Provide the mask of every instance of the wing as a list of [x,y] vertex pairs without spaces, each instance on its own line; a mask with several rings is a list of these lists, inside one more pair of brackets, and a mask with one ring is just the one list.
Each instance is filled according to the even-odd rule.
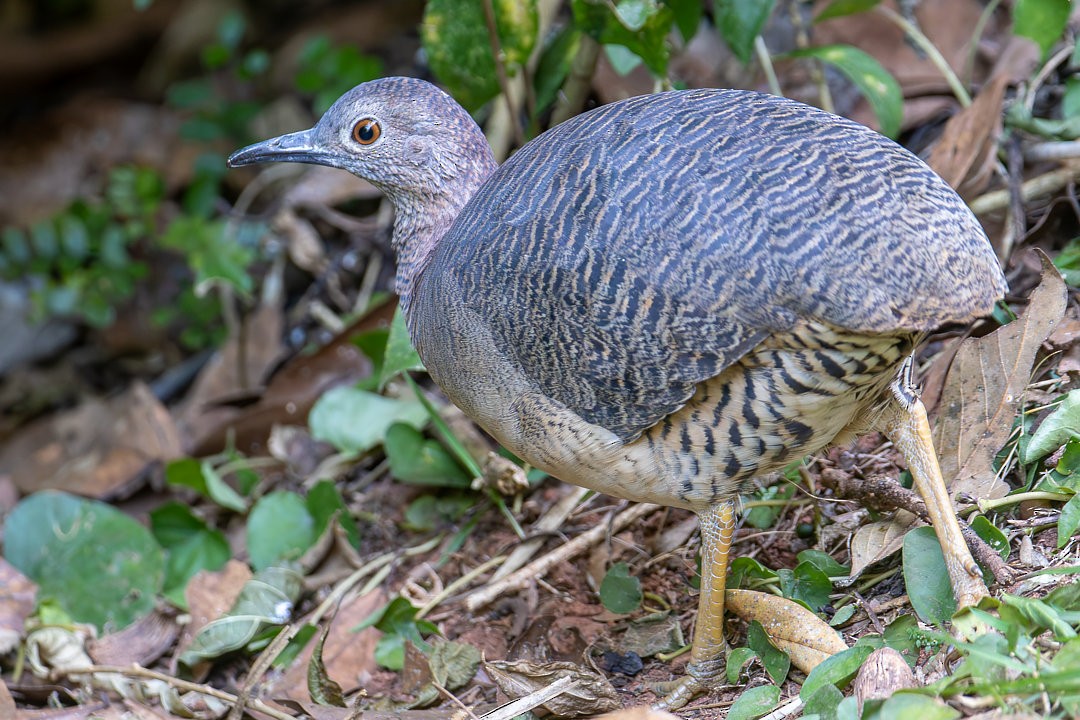
[[473,198],[440,244],[426,273],[449,273],[462,302],[483,321],[499,351],[516,362],[540,390],[590,421],[630,440],[684,404],[700,382],[719,373],[769,335],[783,332],[804,317],[863,332],[917,331],[990,310],[1001,273],[983,233],[954,192],[909,153],[866,128],[773,96],[731,91],[692,91],[639,98],[602,108],[559,126],[527,145],[497,171]]

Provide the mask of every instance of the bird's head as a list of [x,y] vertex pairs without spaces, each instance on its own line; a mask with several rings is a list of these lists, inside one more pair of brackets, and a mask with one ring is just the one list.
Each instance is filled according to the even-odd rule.
[[496,166],[485,137],[468,113],[445,92],[422,80],[398,77],[382,79],[360,84],[340,97],[313,128],[273,138],[238,150],[227,159],[231,168],[261,162],[299,162],[341,168],[367,180],[387,194],[400,210],[419,210],[434,198],[447,199],[459,209]]

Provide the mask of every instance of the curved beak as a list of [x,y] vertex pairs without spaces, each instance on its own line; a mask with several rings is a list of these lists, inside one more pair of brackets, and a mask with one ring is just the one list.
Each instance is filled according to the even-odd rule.
[[288,134],[250,145],[235,152],[228,158],[227,163],[231,168],[262,162],[296,162],[334,166],[333,155],[315,141],[314,128]]

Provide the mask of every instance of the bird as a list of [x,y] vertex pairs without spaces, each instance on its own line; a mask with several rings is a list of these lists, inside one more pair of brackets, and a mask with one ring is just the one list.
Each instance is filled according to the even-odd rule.
[[227,161],[233,167],[279,160],[344,168],[378,187],[392,203],[397,293],[411,339],[431,377],[448,398],[509,451],[562,480],[617,497],[689,509],[699,516],[702,566],[698,613],[686,673],[655,706],[675,709],[724,682],[724,590],[738,494],[746,483],[827,447],[881,430],[905,458],[939,539],[959,606],[973,605],[989,592],[964,540],[934,451],[927,415],[912,377],[912,352],[925,335],[946,324],[967,323],[990,313],[1007,288],[1000,265],[977,219],[952,189],[913,153],[865,126],[790,99],[752,91],[705,89],[668,91],[605,104],[552,127],[497,164],[478,124],[449,94],[422,79],[394,77],[362,83],[339,98],[313,127],[238,149]]

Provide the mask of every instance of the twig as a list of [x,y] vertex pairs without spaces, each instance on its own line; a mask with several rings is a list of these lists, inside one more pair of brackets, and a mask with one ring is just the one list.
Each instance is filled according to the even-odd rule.
[[476,578],[482,575],[505,560],[506,556],[500,555],[478,566],[452,582],[428,600],[416,613],[415,618],[420,619],[424,617],[446,598],[454,594],[461,588],[466,586]]
[[[916,515],[924,521],[928,519],[926,504],[918,494],[903,487],[889,478],[881,476],[873,476],[863,479],[853,478],[842,472],[825,470],[821,475],[822,484],[832,487],[837,495],[858,499],[862,505],[871,510],[886,510],[903,509]],[[966,522],[960,521],[962,535],[976,558],[989,569],[1000,584],[1010,584],[1016,574],[1002,560],[999,554],[975,533]]]
[[[236,695],[202,684],[187,681],[145,668],[137,664],[127,666],[93,665],[65,670],[54,670],[51,675],[64,678],[69,675],[84,675],[94,673],[110,673],[124,676],[157,680],[182,691],[198,693],[221,700],[235,706],[239,699]],[[296,720],[293,716],[275,708],[258,699],[250,699],[247,704],[249,708],[265,714],[276,720]]]
[[436,691],[450,701],[460,709],[467,714],[467,716],[473,720],[479,720],[471,708],[464,704],[459,698],[438,682],[432,680],[430,684]]
[[259,655],[252,665],[242,686],[236,702],[230,710],[227,716],[228,720],[240,720],[245,708],[251,704],[251,693],[257,683],[262,680],[274,660],[297,633],[302,625],[296,623],[292,623],[285,626]]
[[552,114],[551,122],[553,126],[561,123],[579,113],[583,107],[588,96],[600,51],[600,43],[584,33],[580,40],[577,53],[572,61],[571,68]]
[[[534,525],[531,534],[540,535],[552,532],[559,528],[566,519],[590,491],[584,488],[572,487],[571,491],[552,506]],[[503,564],[493,576],[490,581],[495,583],[521,567],[537,552],[544,542],[544,537],[535,537],[524,542],[514,549]]]
[[[1080,178],[1080,163],[1070,163],[1058,169],[1024,182],[1020,187],[1021,198],[1026,202],[1038,197],[1050,195],[1064,188],[1073,182]],[[969,205],[972,212],[978,215],[984,215],[1008,207],[1010,202],[1010,192],[1006,188],[989,192],[974,199]]]
[[561,678],[542,688],[528,695],[518,699],[482,716],[480,720],[509,720],[525,713],[541,705],[569,689],[576,682],[569,676]]
[[1024,159],[1030,162],[1049,161],[1059,161],[1080,158],[1080,141],[1071,141],[1043,142],[1032,145],[1024,149]]
[[929,60],[938,70],[944,78],[955,96],[963,107],[968,107],[972,101],[970,95],[949,64],[933,44],[918,27],[889,7],[878,5],[873,10],[883,15],[903,30],[908,37],[924,52]]
[[510,124],[515,142],[518,147],[524,144],[524,135],[520,123],[516,118],[517,110],[510,93],[510,85],[505,66],[503,62],[501,44],[498,34],[494,10],[493,0],[481,0],[491,48],[493,54],[497,80],[505,99],[510,118]]
[[[605,523],[596,526],[498,582],[476,591],[466,598],[465,605],[470,611],[474,611],[506,593],[526,587],[535,578],[544,576],[551,568],[576,556],[603,539],[610,529]],[[618,515],[611,524],[610,533],[618,532],[627,526],[660,508],[657,504],[641,503],[633,506]]]
[[783,95],[771,58],[770,54],[762,36],[759,34],[755,39],[755,51],[764,73],[771,93],[777,96]]
[[784,720],[792,716],[801,711],[803,707],[803,703],[800,697],[797,696],[792,699],[772,712],[760,718],[760,720]]

